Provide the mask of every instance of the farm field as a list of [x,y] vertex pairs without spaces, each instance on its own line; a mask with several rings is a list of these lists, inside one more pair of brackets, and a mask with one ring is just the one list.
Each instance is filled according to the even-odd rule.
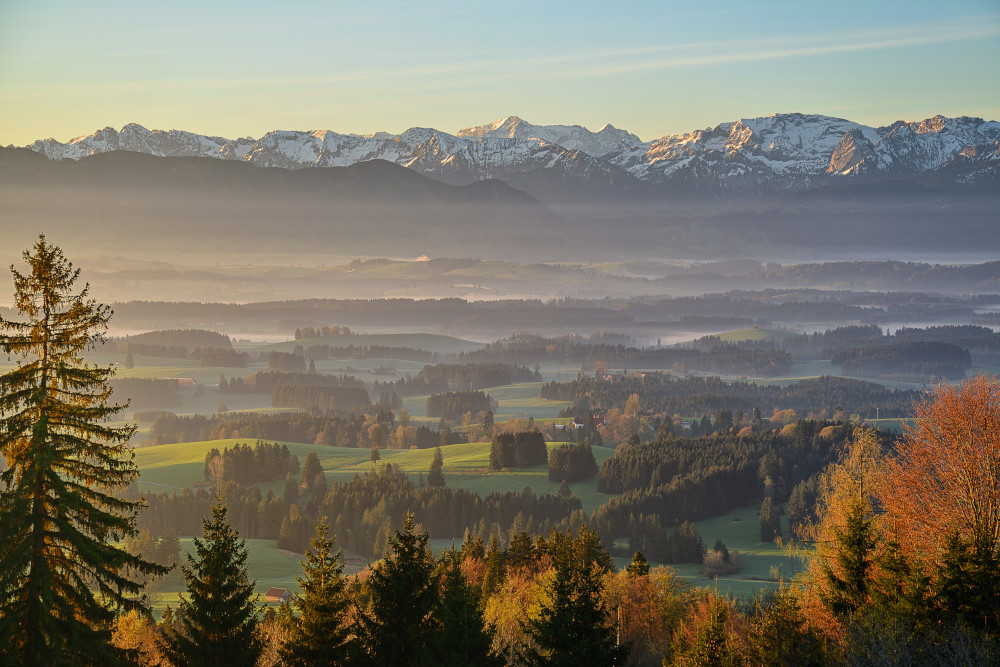
[[[521,491],[528,486],[538,495],[557,493],[560,483],[548,481],[546,465],[519,470],[488,472],[490,442],[456,444],[442,447],[444,462],[443,470],[447,485],[470,489],[484,496],[492,492]],[[212,448],[223,449],[241,443],[254,444],[244,439],[222,440],[159,445],[135,449],[135,460],[141,472],[138,482],[140,490],[147,492],[178,490],[196,483],[204,483],[204,458]],[[370,451],[366,449],[334,447],[296,443],[283,443],[303,463],[310,452],[316,452],[329,482],[349,481],[354,475],[371,471]],[[399,466],[416,484],[418,474],[428,474],[434,449],[410,450],[382,449],[379,465],[390,463]],[[570,486],[588,514],[612,496],[597,491],[597,476]],[[598,467],[615,452],[612,448],[594,447],[593,451]],[[279,496],[283,489],[283,479],[260,484],[263,494],[272,489]],[[555,442],[546,444],[550,450],[566,443]]]
[[[700,565],[686,563],[671,565],[682,578],[693,586],[717,588],[720,593],[741,597],[750,596],[762,589],[777,586],[776,576],[788,581],[804,569],[804,559],[810,551],[808,546],[796,542],[793,549],[759,541],[760,526],[757,505],[750,505],[711,519],[695,522],[696,527],[707,548],[711,549],[717,540],[721,539],[730,551],[739,550],[742,561],[742,569],[738,574],[709,578],[704,576]],[[783,534],[788,535],[787,516],[781,516]]]

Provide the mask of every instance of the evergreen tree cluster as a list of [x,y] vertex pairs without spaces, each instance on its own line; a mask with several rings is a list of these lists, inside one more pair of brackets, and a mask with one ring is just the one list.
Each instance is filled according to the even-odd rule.
[[[791,490],[799,483],[815,475],[840,457],[855,432],[854,426],[803,420],[781,434],[765,430],[742,438],[728,432],[694,439],[669,438],[658,442],[622,447],[603,464],[598,489],[608,493],[619,493],[596,510],[590,520],[605,540],[634,532],[637,526],[659,539],[674,523],[705,519],[771,497],[774,515],[769,526],[777,531],[778,504],[789,501]],[[815,511],[815,507],[805,507],[804,512]]]
[[309,386],[281,384],[275,387],[272,394],[271,404],[275,407],[291,407],[326,413],[348,412],[367,408],[370,403],[370,398],[367,391],[364,387],[339,387]]
[[271,350],[268,354],[267,362],[270,370],[280,372],[306,372],[306,362],[304,352],[300,353],[296,352],[286,352],[275,350]]
[[443,381],[430,382],[420,374],[412,377],[408,375],[397,380],[384,382],[376,380],[373,385],[373,390],[377,393],[392,393],[401,396],[416,396],[447,392],[449,388],[448,383]]
[[[307,413],[279,414],[247,413],[179,416],[173,413],[159,413],[152,425],[150,439],[155,444],[161,444],[235,438],[304,442],[330,446],[371,448],[371,446],[386,447],[388,436],[400,427],[393,413],[382,409],[381,404],[372,404],[364,414],[349,414],[345,416],[327,416]],[[413,444],[419,448],[428,448],[440,444],[442,435],[426,426],[413,427]],[[373,433],[371,427],[379,424],[378,433]]]
[[430,384],[443,383],[463,389],[480,389],[511,384],[517,382],[528,382],[541,381],[541,374],[526,367],[497,363],[481,363],[447,364],[426,365],[418,374]]
[[575,482],[590,478],[599,472],[589,443],[585,442],[578,444],[563,445],[552,450],[548,455],[548,480],[554,482]]
[[543,464],[548,460],[548,453],[544,437],[539,431],[522,431],[517,433],[500,433],[494,436],[491,446],[489,458],[489,470],[498,471],[505,469],[520,469]]
[[247,366],[248,362],[248,354],[230,349],[204,348],[199,348],[194,354],[201,366],[224,367],[231,367],[242,368]]
[[314,326],[296,327],[294,334],[294,339],[299,340],[319,337],[336,336],[342,335],[347,336],[353,335],[351,329],[345,326],[333,326],[324,325],[316,327]]
[[748,412],[756,407],[768,415],[777,410],[791,409],[802,415],[825,413],[831,415],[839,409],[873,418],[878,408],[882,417],[904,417],[909,414],[914,400],[920,398],[920,393],[913,390],[893,390],[872,382],[829,376],[799,381],[784,387],[746,382],[725,382],[717,377],[697,377],[680,379],[669,375],[646,373],[641,376],[614,376],[611,381],[598,378],[580,378],[565,383],[551,382],[544,384],[540,392],[542,399],[574,401],[574,409],[560,414],[583,417],[615,408],[623,409],[631,394],[639,395],[642,415],[705,415],[728,409]]
[[640,551],[655,561],[663,563],[701,563],[706,553],[706,547],[693,522],[687,521],[669,527],[663,526],[661,517],[648,514],[630,515],[622,533],[628,537],[628,548],[630,552]]
[[[541,531],[578,525],[585,519],[578,498],[510,492],[494,492],[483,497],[469,490],[442,486],[418,488],[395,466],[387,465],[346,482],[308,486],[309,467],[303,464],[302,483],[293,482],[295,498],[279,497],[270,492],[264,496],[258,487],[226,482],[216,487],[216,491],[228,508],[232,523],[245,538],[280,539],[282,547],[302,553],[320,514],[329,517],[331,528],[344,539],[342,545],[367,556],[380,556],[397,524],[393,518],[411,510],[433,537],[450,538],[463,535],[467,528],[480,536],[505,535],[512,529]],[[138,526],[157,536],[165,535],[172,529],[180,535],[197,535],[201,519],[210,510],[214,497],[207,489],[192,490],[188,488],[180,492],[146,493],[147,510],[138,517]]]
[[886,345],[845,348],[838,349],[830,354],[831,363],[841,366],[841,370],[844,375],[876,376],[888,374],[908,375],[922,377],[934,376],[946,379],[960,379],[965,377],[965,371],[973,365],[969,351],[953,344],[933,341],[912,341]]
[[310,344],[305,347],[305,357],[310,360],[339,359],[365,359],[369,358],[382,359],[390,359],[423,362],[429,362],[436,361],[440,355],[432,351],[403,346],[371,345],[355,345],[337,346],[325,344]]
[[721,343],[706,351],[677,347],[657,347],[645,348],[600,342],[589,342],[567,337],[555,339],[526,336],[491,344],[480,350],[460,353],[456,358],[461,362],[502,362],[522,364],[532,364],[544,361],[579,361],[584,367],[593,368],[599,363],[611,368],[671,369],[677,371],[700,370],[736,374],[772,375],[787,371],[792,365],[792,356],[783,350],[748,348],[729,346]]
[[238,380],[243,380],[243,390],[263,394],[272,394],[276,388],[283,385],[302,386],[331,387],[365,388],[364,380],[348,375],[342,375],[338,376],[304,372],[289,372],[269,370],[270,371],[259,371],[245,378],[232,378],[229,382],[230,390],[234,390],[233,384]]
[[252,448],[249,444],[238,443],[232,448],[226,447],[220,452],[217,448],[213,448],[206,454],[204,466],[204,476],[206,480],[222,483],[229,482],[245,485],[266,481],[282,479],[288,474],[298,474],[300,465],[297,457],[290,452],[287,446],[258,440]]
[[490,395],[480,390],[462,390],[429,395],[426,402],[426,414],[430,417],[437,417],[449,420],[460,420],[463,414],[470,412],[474,415],[480,412],[490,411],[493,407]]

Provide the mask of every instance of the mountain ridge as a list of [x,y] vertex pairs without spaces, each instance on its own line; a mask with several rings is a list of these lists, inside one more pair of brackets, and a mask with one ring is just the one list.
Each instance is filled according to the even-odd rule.
[[467,127],[452,134],[432,128],[413,127],[401,133],[344,134],[328,130],[274,130],[258,138],[230,139],[178,130],[151,130],[131,122],[118,131],[108,127],[63,143],[47,138],[25,147],[53,159],[72,159],[117,150],[145,153],[161,157],[192,156],[247,162],[260,166],[293,169],[348,166],[372,160],[386,160],[455,186],[490,179],[500,179],[550,204],[597,199],[660,199],[670,197],[753,198],[855,180],[914,177],[940,171],[962,188],[996,187],[1000,161],[990,158],[1000,140],[1000,122],[965,116],[949,118],[940,115],[918,121],[899,121],[877,128],[844,119],[815,114],[787,113],[725,122],[712,127],[641,142],[636,134],[606,124],[597,133],[578,125],[534,125],[514,115],[484,125]]

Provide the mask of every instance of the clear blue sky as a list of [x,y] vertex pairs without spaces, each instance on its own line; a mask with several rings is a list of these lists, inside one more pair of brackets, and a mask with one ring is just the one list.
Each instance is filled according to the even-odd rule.
[[516,114],[535,124],[581,124],[595,130],[607,123],[630,130],[646,140],[739,118],[793,111],[834,115],[877,126],[899,119],[918,120],[937,114],[976,115],[1000,121],[1000,0],[789,2],[668,1],[648,2],[385,2],[381,1],[293,3],[280,7],[258,2],[147,2],[0,0],[0,144],[24,145],[37,138],[68,139],[108,125],[118,128],[131,121],[156,129],[180,129],[229,137],[258,136],[272,129],[330,129],[343,132],[401,131],[414,125],[452,131]]

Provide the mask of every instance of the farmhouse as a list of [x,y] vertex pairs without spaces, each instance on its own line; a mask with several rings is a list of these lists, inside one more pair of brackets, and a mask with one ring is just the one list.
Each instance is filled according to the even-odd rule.
[[267,590],[265,597],[265,602],[275,602],[282,603],[287,602],[291,599],[292,595],[289,589],[272,587]]

